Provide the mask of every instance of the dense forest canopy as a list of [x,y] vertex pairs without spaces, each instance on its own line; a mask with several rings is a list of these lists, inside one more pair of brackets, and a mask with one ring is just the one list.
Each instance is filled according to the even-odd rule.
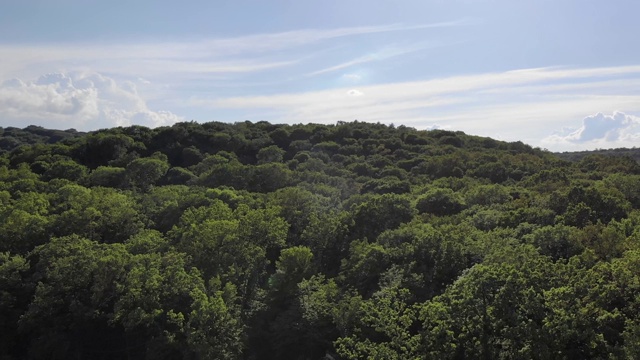
[[445,130],[418,131],[407,127],[355,122],[332,125],[278,125],[265,122],[217,123],[188,122],[152,129],[136,125],[85,133],[38,128],[0,128],[0,355],[2,359],[603,359],[640,359],[640,165],[630,156],[588,154],[566,160],[557,155],[516,142],[509,143]]

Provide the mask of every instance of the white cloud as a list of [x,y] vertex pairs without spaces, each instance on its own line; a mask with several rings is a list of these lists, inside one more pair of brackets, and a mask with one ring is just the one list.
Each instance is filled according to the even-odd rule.
[[222,38],[214,38],[194,40],[184,39],[178,42],[149,42],[122,44],[88,44],[22,45],[0,44],[0,79],[18,76],[32,77],[41,74],[43,66],[70,71],[89,68],[94,71],[136,78],[141,77],[148,79],[156,77],[180,76],[196,73],[200,75],[258,72],[295,64],[302,58],[309,56],[308,52],[300,53],[300,48],[307,48],[321,42],[340,38],[383,33],[468,25],[468,20],[416,25],[391,25],[352,27],[329,29],[309,29]]
[[153,111],[148,108],[146,102],[138,93],[135,84],[131,82],[117,82],[113,79],[97,73],[75,73],[52,73],[41,76],[37,80],[28,82],[18,79],[6,81],[0,86],[0,118],[5,122],[18,126],[39,125],[50,128],[75,128],[81,130],[89,130],[99,128],[137,124],[148,126],[157,126],[171,124],[183,119],[168,111]]
[[361,80],[362,78],[362,76],[358,74],[350,73],[348,74],[343,74],[342,77],[343,79],[356,82]]
[[[557,86],[558,81],[574,81],[578,79],[585,79],[596,78],[613,74],[631,76],[640,76],[640,65],[616,68],[568,69],[563,70],[544,68],[460,76],[420,81],[415,81],[366,86],[360,89],[373,101],[391,103],[413,101],[415,108],[420,108],[427,104],[432,103],[435,98],[445,97],[465,97],[467,102],[476,95],[493,90],[499,89],[501,93],[509,93],[511,89],[520,89],[524,86],[539,85],[538,90],[543,91],[546,86]],[[206,98],[207,103],[220,107],[239,108],[263,107],[289,109],[301,106],[308,106],[321,105],[320,109],[324,107],[323,103],[329,98],[333,100],[342,98],[340,94],[347,92],[348,88],[333,89],[302,93],[286,93],[267,96],[247,96],[217,99],[213,102]],[[475,94],[472,98],[469,94]]]
[[[307,72],[328,66],[321,62],[334,55],[335,44],[331,41],[349,37],[354,38],[376,34],[468,25],[468,20],[441,23],[410,25],[399,24],[325,29],[310,29],[222,38],[188,39],[163,42],[26,44],[0,44],[0,79],[19,78],[24,80],[7,81],[0,89],[0,114],[4,123],[19,126],[35,123],[51,127],[74,127],[82,129],[139,123],[154,125],[174,122],[182,119],[172,113],[149,110],[149,104],[169,105],[181,112],[195,114],[202,120],[202,108],[191,111],[182,107],[193,97],[206,98],[202,94],[231,93],[246,93],[248,88],[264,88],[296,78],[303,81]],[[388,58],[424,48],[424,44],[403,43],[403,47],[393,46],[362,50],[370,54],[356,60],[354,64]],[[352,108],[364,92],[360,90],[345,89],[338,95],[331,95],[331,102],[341,97],[350,99]],[[328,72],[350,66],[342,64],[319,72]],[[351,80],[358,81],[360,76],[350,76]],[[43,77],[39,75],[49,72],[53,73]],[[309,114],[313,114],[316,109],[309,109]],[[141,97],[137,89],[146,95]],[[262,93],[273,92],[272,88]]]
[[611,115],[606,115],[599,113],[587,117],[583,119],[583,124],[578,130],[566,137],[568,141],[583,142],[598,139],[605,139],[611,141],[619,140],[621,137],[621,132],[633,125],[637,125],[637,123],[632,117],[620,112],[616,112]]
[[398,47],[398,46],[382,48],[372,53],[352,59],[342,63],[325,68],[309,73],[308,76],[314,76],[339,70],[351,67],[358,65],[376,61],[381,61],[404,55],[431,47],[435,45],[412,45],[414,46],[402,47]]
[[545,143],[553,145],[568,147],[572,149],[594,148],[595,147],[603,148],[629,146],[637,146],[638,140],[640,140],[640,118],[617,111],[610,115],[599,113],[585,117],[582,121],[582,125],[576,129],[564,129],[560,133],[552,135],[542,140]]

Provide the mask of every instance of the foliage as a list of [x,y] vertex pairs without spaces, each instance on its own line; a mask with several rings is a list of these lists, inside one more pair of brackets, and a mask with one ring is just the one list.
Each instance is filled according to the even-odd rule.
[[452,215],[460,212],[464,208],[465,204],[461,196],[450,189],[446,188],[435,188],[430,190],[424,195],[418,198],[416,206],[420,213],[431,213],[439,216]]
[[85,133],[29,127],[0,129],[0,359],[323,359],[571,359],[638,359],[640,338],[640,254],[640,167],[635,149],[622,149],[574,154],[554,154],[517,142],[509,143],[447,130],[418,131],[409,127],[355,122],[348,123],[284,125],[248,121],[234,124],[188,122],[152,129],[134,125]]

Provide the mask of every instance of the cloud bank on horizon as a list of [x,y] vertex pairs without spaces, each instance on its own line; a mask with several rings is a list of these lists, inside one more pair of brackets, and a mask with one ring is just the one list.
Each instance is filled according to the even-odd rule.
[[131,82],[118,83],[112,79],[97,73],[80,73],[74,72],[69,74],[53,73],[43,75],[34,81],[25,82],[16,78],[3,82],[0,86],[0,119],[19,126],[36,125],[61,129],[75,128],[85,130],[137,124],[152,127],[172,124],[184,119],[168,111],[153,111],[148,108],[145,101],[137,92],[135,83]]
[[607,144],[621,144],[627,147],[636,147],[640,139],[640,117],[631,116],[621,112],[615,112],[611,115],[607,115],[600,113],[585,117],[582,122],[582,126],[576,129],[565,129],[559,133],[552,135],[545,139],[546,142],[565,146],[570,145],[585,144],[594,145],[598,148],[605,148]]
[[[289,18],[280,20],[286,26],[258,28],[237,4],[237,16],[219,17],[220,26],[237,26],[235,34],[224,33],[221,28],[195,32],[177,28],[155,29],[150,22],[122,23],[120,32],[107,39],[81,38],[74,26],[54,40],[36,31],[31,38],[15,41],[0,34],[0,126],[25,127],[32,124],[51,128],[87,130],[136,124],[153,127],[184,121],[268,121],[276,123],[331,123],[354,120],[411,126],[420,129],[445,128],[510,141],[519,141],[552,150],[575,150],[635,146],[640,138],[640,56],[631,44],[636,24],[622,21],[593,33],[578,32],[577,27],[591,29],[590,22],[601,24],[602,17],[617,15],[621,20],[632,11],[599,5],[575,7],[543,1],[538,5],[518,5],[497,0],[471,4],[461,0],[453,1],[449,12],[434,6],[435,1],[400,1],[412,12],[394,14],[395,8],[387,8],[384,14],[355,6],[361,1],[343,2],[328,0],[325,7],[309,8],[313,5],[285,5],[310,25],[304,27]],[[26,25],[16,22],[0,14],[0,31],[17,30]],[[125,2],[114,0],[114,10],[103,9],[105,22],[118,20],[117,8]],[[144,25],[151,30],[140,37],[127,38],[127,25],[134,31]],[[340,18],[335,11],[348,12],[362,11],[362,19]],[[162,1],[155,6],[162,12],[182,11]],[[197,26],[204,27],[209,19],[194,17]],[[426,21],[419,15],[427,9],[433,16]],[[64,7],[48,9],[63,16]],[[48,17],[32,18],[45,24]],[[160,33],[174,30],[173,38]],[[540,29],[539,20],[544,19],[546,26]],[[283,10],[281,3],[273,9]]]

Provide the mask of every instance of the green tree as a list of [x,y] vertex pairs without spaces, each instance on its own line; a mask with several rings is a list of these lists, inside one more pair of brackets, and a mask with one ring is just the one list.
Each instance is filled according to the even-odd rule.
[[52,239],[49,243],[40,246],[34,251],[37,261],[30,283],[35,287],[35,292],[27,310],[19,319],[19,330],[29,342],[29,358],[45,358],[62,359],[72,357],[85,357],[94,352],[103,352],[115,346],[120,349],[124,347],[123,343],[114,343],[118,337],[118,330],[109,327],[108,322],[110,318],[111,306],[115,300],[117,291],[116,285],[125,275],[125,267],[127,255],[123,247],[96,243],[74,235],[66,237]]
[[125,175],[128,182],[133,188],[139,188],[144,191],[148,191],[158,180],[163,177],[169,168],[167,161],[155,158],[139,158],[128,164],[125,169]]
[[448,215],[452,215],[460,212],[465,206],[462,196],[450,189],[444,188],[435,188],[430,190],[417,200],[416,207],[420,213],[431,213],[439,216]]
[[637,354],[637,326],[639,318],[637,310],[638,302],[637,293],[639,286],[637,269],[640,264],[640,257],[637,251],[629,251],[621,258],[615,259],[610,262],[600,262],[591,268],[585,268],[583,263],[574,261],[568,269],[565,284],[550,290],[544,295],[551,312],[544,323],[548,332],[552,335],[554,350],[565,358],[630,358],[627,356]]
[[413,218],[415,211],[408,197],[395,194],[386,194],[382,195],[377,195],[365,196],[359,204],[352,206],[351,211],[354,223],[351,231],[353,238],[365,238],[373,240],[381,233],[386,230],[397,228],[401,224],[409,221]]
[[135,141],[127,135],[102,132],[87,136],[84,141],[75,147],[74,151],[77,157],[81,159],[84,164],[91,168],[95,168],[99,166],[106,166],[109,162],[119,160],[125,157],[129,151],[135,148]]
[[501,204],[509,201],[513,198],[509,193],[508,188],[497,184],[492,184],[490,185],[482,185],[476,186],[469,190],[465,195],[466,202],[469,206],[478,205],[484,205]]
[[381,285],[381,290],[377,291],[371,298],[360,303],[359,313],[357,324],[350,333],[335,340],[336,353],[346,359],[420,359],[420,335],[414,331],[417,314],[416,308],[409,303],[410,294],[408,289],[400,288],[397,279]]
[[4,357],[11,358],[13,354],[20,354],[19,348],[20,340],[17,325],[21,315],[26,309],[26,304],[30,296],[28,289],[24,282],[26,274],[30,267],[25,258],[19,255],[12,255],[7,252],[0,252],[0,330],[3,335],[0,339],[0,353]]
[[344,211],[340,212],[334,211],[329,212],[313,213],[309,216],[309,222],[300,236],[300,239],[303,245],[307,246],[312,250],[317,267],[321,272],[329,276],[336,276],[340,266],[340,262],[348,252],[348,244],[347,240],[348,230],[349,213]]
[[138,206],[132,197],[110,188],[96,188],[88,189],[78,185],[67,185],[60,188],[54,196],[52,203],[54,210],[57,215],[53,224],[55,235],[62,236],[76,234],[93,240],[105,242],[123,242],[144,227],[145,219],[138,211]]
[[541,254],[549,256],[555,260],[568,259],[573,256],[581,254],[584,248],[583,244],[579,242],[579,230],[573,227],[565,226],[560,224],[555,226],[547,226],[537,229],[530,234],[525,236],[524,240],[531,243],[538,248]]
[[125,175],[125,170],[124,168],[105,166],[100,166],[89,173],[88,181],[91,186],[96,186],[111,187],[116,188],[120,187],[123,183]]
[[238,358],[241,353],[241,325],[238,312],[234,305],[235,291],[231,285],[221,286],[215,285],[207,287],[196,269],[187,267],[186,255],[173,252],[136,255],[132,258],[125,278],[120,283],[121,292],[113,307],[112,323],[121,324],[130,339],[142,340],[144,358],[170,359],[175,358],[209,358],[232,359]]
[[549,260],[537,254],[532,247],[521,247],[497,253],[485,264],[477,264],[464,274],[442,295],[435,298],[423,306],[420,317],[424,322],[423,344],[425,353],[430,357],[445,359],[471,358],[482,359],[509,358],[527,359],[550,358],[553,350],[549,346],[551,339],[543,327],[546,315],[544,297],[544,292],[553,286],[553,267]]
[[279,258],[276,263],[276,272],[271,277],[269,281],[274,294],[278,298],[283,300],[294,294],[297,288],[298,283],[304,279],[309,277],[314,273],[313,262],[313,254],[309,248],[302,246],[297,246],[282,250]]
[[34,192],[19,193],[19,198],[14,200],[6,196],[4,202],[0,209],[0,252],[8,251],[18,254],[25,254],[36,246],[45,243],[48,239],[48,234],[51,224],[51,218],[48,216],[50,205],[46,195]]
[[53,163],[46,171],[43,175],[43,178],[48,180],[56,178],[67,179],[76,182],[80,182],[86,177],[88,173],[88,169],[83,165],[79,164],[74,161],[70,160],[61,160]]
[[226,268],[234,263],[234,254],[230,251],[238,242],[238,233],[239,225],[237,220],[233,219],[233,212],[227,205],[218,200],[209,206],[189,209],[184,212],[177,227],[172,230],[169,236],[173,238],[178,250],[187,254],[193,258],[193,265],[199,269],[207,279],[221,275],[229,269]]
[[257,154],[257,158],[258,164],[265,164],[275,162],[280,163],[283,161],[284,155],[286,152],[276,145],[272,145],[260,149]]

